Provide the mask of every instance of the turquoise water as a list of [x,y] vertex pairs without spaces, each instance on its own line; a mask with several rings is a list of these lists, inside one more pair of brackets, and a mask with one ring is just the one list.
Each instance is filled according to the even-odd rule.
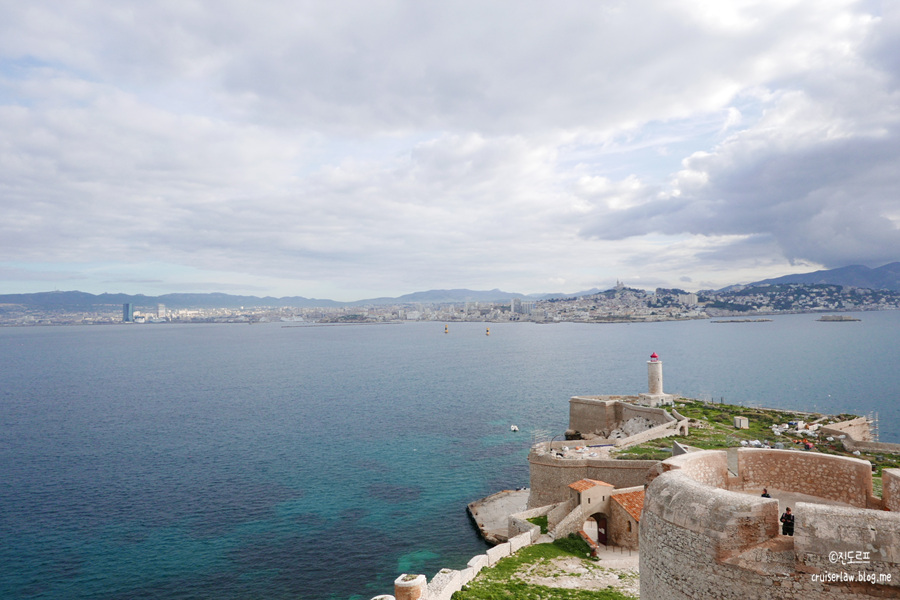
[[900,441],[897,405],[900,375],[892,344],[900,331],[900,312],[862,313],[858,323],[817,323],[811,315],[779,316],[769,323],[715,324],[705,321],[620,325],[492,324],[489,338],[483,324],[452,324],[445,336],[443,323],[299,328],[278,325],[175,325],[0,329],[0,598],[252,598],[283,599],[366,598],[391,591],[394,577],[414,570],[431,575],[442,567],[459,567],[485,548],[465,515],[466,503],[498,490],[528,485],[527,451],[532,441],[561,433],[567,425],[569,396],[577,394],[634,393],[646,390],[646,359],[655,350],[665,363],[665,391],[744,404],[827,411],[879,412],[883,441]]

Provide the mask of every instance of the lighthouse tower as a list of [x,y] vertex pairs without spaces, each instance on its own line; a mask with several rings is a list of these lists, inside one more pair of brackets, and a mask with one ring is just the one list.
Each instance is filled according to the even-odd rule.
[[659,359],[658,355],[654,352],[647,363],[648,367],[648,386],[650,395],[659,395],[663,394],[663,384],[662,363]]
[[639,403],[643,405],[652,406],[670,405],[674,403],[674,396],[663,393],[663,379],[662,362],[654,351],[647,362],[648,368],[648,393],[640,394],[639,399]]

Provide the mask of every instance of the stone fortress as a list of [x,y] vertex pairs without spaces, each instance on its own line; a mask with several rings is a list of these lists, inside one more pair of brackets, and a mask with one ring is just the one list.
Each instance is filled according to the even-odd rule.
[[[639,550],[641,599],[827,599],[900,598],[900,469],[883,469],[883,498],[873,495],[872,464],[865,460],[819,453],[750,448],[695,450],[673,443],[673,456],[665,461],[610,459],[609,452],[653,439],[688,434],[688,420],[674,408],[674,396],[662,393],[662,362],[654,352],[648,364],[648,393],[635,396],[577,396],[570,398],[570,419],[566,439],[534,444],[528,456],[531,484],[525,509],[505,517],[506,532],[487,553],[473,558],[463,571],[441,570],[429,584],[423,575],[401,575],[394,584],[397,600],[447,600],[484,568],[545,536],[527,519],[546,516],[550,539],[577,533],[592,547],[611,546]],[[867,420],[857,419],[825,427],[822,431],[842,437],[845,447],[900,453],[900,445],[870,442]],[[793,537],[780,534],[779,515],[790,505],[797,520]],[[773,497],[760,496],[765,487]]]

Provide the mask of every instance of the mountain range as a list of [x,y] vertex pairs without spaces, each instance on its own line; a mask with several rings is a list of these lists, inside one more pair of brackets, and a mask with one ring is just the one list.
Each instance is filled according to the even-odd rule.
[[[61,291],[0,295],[0,304],[14,304],[49,310],[88,310],[97,306],[121,305],[130,301],[137,307],[152,307],[161,303],[172,309],[199,308],[281,307],[330,307],[420,303],[507,302],[514,298],[531,301],[558,298],[568,298],[596,294],[602,290],[595,288],[575,293],[520,294],[500,290],[478,291],[463,289],[431,290],[412,293],[393,298],[385,297],[346,302],[295,296],[277,298],[235,295],[220,293],[177,293],[154,296],[103,293],[96,295],[78,291]],[[764,280],[743,286],[747,287],[789,283],[808,284],[826,284],[900,291],[900,262],[894,262],[874,269],[859,265],[786,276]]]
[[789,275],[760,281],[750,285],[754,286],[789,283],[814,284],[828,284],[864,288],[900,291],[900,262],[893,262],[874,269],[860,265],[854,265],[828,270],[821,270],[809,273]]

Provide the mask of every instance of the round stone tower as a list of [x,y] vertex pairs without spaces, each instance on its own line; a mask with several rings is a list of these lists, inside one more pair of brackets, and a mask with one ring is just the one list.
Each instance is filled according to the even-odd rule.
[[658,355],[654,352],[651,356],[648,362],[648,394],[653,395],[663,395],[663,382],[662,363],[659,359]]

